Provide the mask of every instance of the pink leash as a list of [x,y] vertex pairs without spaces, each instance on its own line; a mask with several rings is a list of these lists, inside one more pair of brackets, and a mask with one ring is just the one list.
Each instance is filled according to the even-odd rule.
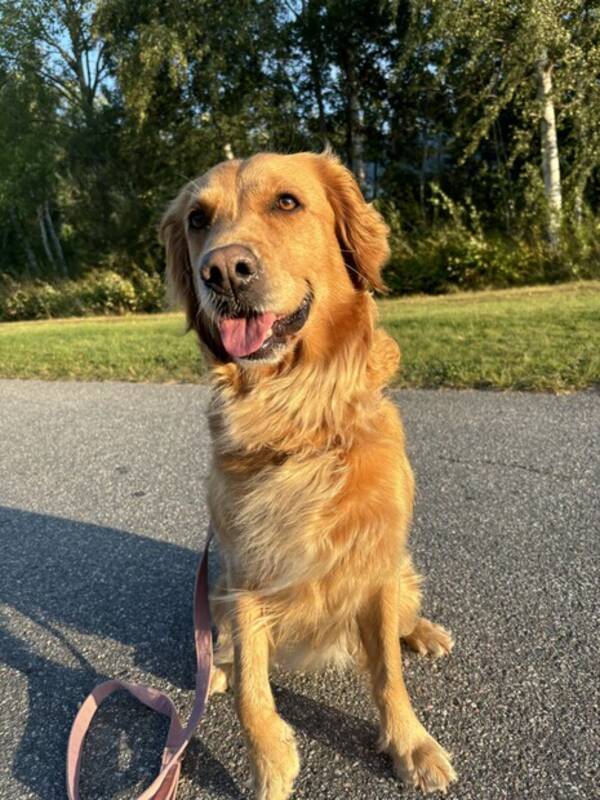
[[69,800],[80,800],[79,789],[79,778],[83,744],[86,734],[97,709],[104,700],[116,691],[124,689],[149,708],[170,718],[170,723],[162,759],[161,771],[150,786],[136,800],[175,800],[180,775],[181,763],[185,750],[204,712],[208,694],[212,664],[212,645],[211,622],[208,598],[208,553],[211,536],[210,527],[203,556],[197,571],[194,594],[194,631],[197,669],[196,674],[196,689],[193,707],[187,725],[183,726],[172,701],[166,694],[147,686],[114,679],[99,684],[84,701],[73,722],[67,747],[66,776],[67,793]]

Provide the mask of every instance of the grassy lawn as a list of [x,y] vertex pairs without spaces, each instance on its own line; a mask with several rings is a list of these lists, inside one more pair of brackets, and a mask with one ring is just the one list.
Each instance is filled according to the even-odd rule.
[[[600,280],[547,287],[402,299],[386,299],[379,302],[381,322],[398,341],[403,352],[402,367],[396,382],[398,386],[427,387],[487,387],[553,391],[573,390],[600,383]],[[184,335],[183,317],[178,314],[108,318],[93,318],[0,324],[0,377],[22,378],[175,382],[196,382],[202,379],[203,369],[193,335]]]

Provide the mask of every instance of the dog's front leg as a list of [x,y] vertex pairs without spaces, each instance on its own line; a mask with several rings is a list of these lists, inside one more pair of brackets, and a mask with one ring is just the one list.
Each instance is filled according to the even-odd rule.
[[254,778],[257,800],[286,800],[291,793],[294,781],[299,769],[299,761],[292,730],[277,713],[269,681],[269,638],[267,624],[263,614],[260,601],[251,595],[245,594],[236,599],[233,623],[234,643],[234,685],[239,718],[247,740]]
[[401,652],[398,640],[399,631],[398,614],[398,581],[392,580],[379,589],[365,605],[358,618],[361,639],[366,652],[374,697],[380,713],[381,725],[380,747],[391,755],[395,769],[400,778],[425,792],[446,791],[448,784],[456,778],[448,755],[438,743],[429,735],[417,718],[412,706],[403,680]]

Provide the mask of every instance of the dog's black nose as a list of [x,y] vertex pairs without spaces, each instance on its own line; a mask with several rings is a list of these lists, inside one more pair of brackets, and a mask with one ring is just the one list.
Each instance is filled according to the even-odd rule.
[[258,259],[249,249],[241,245],[234,244],[216,248],[207,253],[202,259],[200,267],[200,274],[204,283],[213,290],[217,292],[236,294],[257,276],[259,269]]

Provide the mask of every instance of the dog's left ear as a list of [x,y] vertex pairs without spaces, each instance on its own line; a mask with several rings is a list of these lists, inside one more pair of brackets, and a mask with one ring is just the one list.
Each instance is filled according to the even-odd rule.
[[385,291],[385,285],[381,276],[381,271],[390,254],[388,242],[389,229],[381,216],[372,205],[366,202],[358,185],[350,170],[343,166],[337,157],[327,152],[318,157],[329,201],[335,213],[336,232],[343,258],[353,282],[357,288]]
[[181,190],[176,198],[171,202],[160,223],[159,236],[160,242],[165,246],[166,264],[166,277],[169,300],[174,303],[180,303],[185,309],[188,325],[191,329],[198,310],[198,305],[194,287],[185,230],[184,210],[188,199],[188,191],[187,186]]

